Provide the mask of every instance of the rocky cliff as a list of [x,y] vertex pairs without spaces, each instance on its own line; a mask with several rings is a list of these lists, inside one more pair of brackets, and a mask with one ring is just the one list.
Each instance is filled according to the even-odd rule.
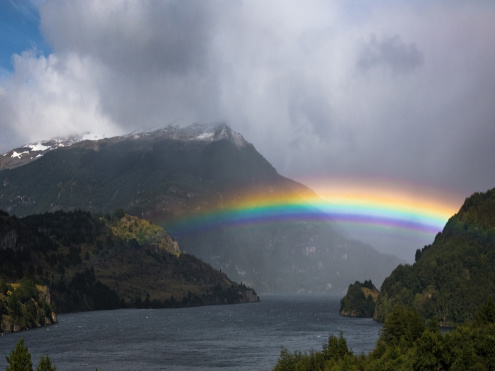
[[30,280],[24,280],[19,284],[8,284],[3,281],[0,285],[0,333],[18,332],[26,329],[40,327],[57,323],[57,317],[53,309],[53,305],[48,286],[35,285]]

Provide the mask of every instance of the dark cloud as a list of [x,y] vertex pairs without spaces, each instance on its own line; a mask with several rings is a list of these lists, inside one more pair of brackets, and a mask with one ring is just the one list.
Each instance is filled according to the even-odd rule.
[[389,68],[394,74],[403,73],[409,73],[414,71],[423,65],[424,61],[424,53],[419,50],[414,42],[406,45],[398,35],[387,37],[378,40],[375,35],[371,37],[369,42],[365,43],[362,51],[357,63],[358,68],[364,71],[377,67],[382,67]]
[[4,152],[15,144],[85,131],[109,135],[161,127],[170,123],[182,124],[224,121],[243,134],[282,174],[304,182],[314,177],[365,179],[372,177],[416,184],[420,182],[436,189],[451,189],[463,195],[495,186],[491,161],[495,156],[491,141],[495,136],[493,97],[495,93],[495,38],[486,36],[495,33],[495,6],[487,2],[441,4],[437,2],[377,2],[354,5],[316,0],[301,3],[297,0],[245,1],[211,0],[198,2],[189,0],[151,1],[44,0],[40,6],[42,31],[54,52],[48,56],[29,50],[16,56],[14,73],[0,81],[0,124],[4,138],[0,143]]
[[40,9],[42,20],[42,29],[48,40],[56,50],[71,52],[94,57],[107,66],[126,74],[145,76],[154,73],[185,74],[189,69],[200,68],[204,63],[211,28],[208,3],[204,2],[180,1],[158,1],[122,2],[118,5],[114,2],[90,2],[53,0],[43,3]]

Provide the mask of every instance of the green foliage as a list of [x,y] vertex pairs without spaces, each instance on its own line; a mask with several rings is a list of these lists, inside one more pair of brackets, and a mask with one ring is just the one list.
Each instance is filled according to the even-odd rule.
[[[24,344],[24,340],[25,339],[21,338],[16,345],[15,349],[6,358],[9,365],[7,366],[6,371],[33,371],[32,366],[31,355],[28,349]],[[36,368],[36,371],[56,371],[56,367],[52,365],[50,360],[48,356],[44,356],[42,355],[39,363]]]
[[385,342],[388,346],[397,345],[402,345],[411,346],[414,341],[419,338],[425,329],[425,324],[423,318],[416,312],[410,308],[397,306],[389,314],[385,320],[379,340]]
[[416,252],[415,263],[411,265],[400,265],[384,280],[376,306],[374,318],[379,321],[383,321],[387,315],[397,305],[410,306],[416,309],[423,317],[439,321],[444,326],[452,326],[472,320],[477,307],[495,295],[495,218],[495,188],[485,193],[476,193],[467,199],[459,212],[448,221],[442,232],[437,235],[433,243]]
[[[11,331],[15,325],[25,328],[43,325],[55,309],[44,302],[48,293],[39,293],[35,283],[42,283],[49,288],[50,297],[59,312],[112,309],[123,306],[132,306],[136,297],[148,297],[145,302],[135,302],[140,306],[152,308],[202,305],[209,304],[237,303],[248,300],[249,289],[231,281],[222,273],[191,255],[180,253],[177,243],[162,228],[135,217],[124,215],[119,221],[93,217],[89,213],[81,211],[58,212],[34,215],[19,219],[7,216],[0,216],[0,234],[16,236],[20,245],[12,244],[12,248],[0,249],[0,300],[3,304],[0,309],[11,317],[1,325],[1,331]],[[127,236],[119,233],[125,230],[127,234],[131,225],[135,237],[127,241]],[[5,283],[21,281],[16,290]],[[179,299],[171,301],[172,296]]]
[[33,299],[37,300],[38,298],[39,293],[37,288],[34,282],[30,279],[26,277],[24,277],[21,281],[20,285],[16,290],[19,300],[24,303],[29,300]]
[[[7,295],[0,295],[0,315],[6,315],[5,320],[0,322],[0,332],[11,332],[14,326],[18,326],[22,329],[36,327],[44,325],[47,321],[52,323],[52,308],[44,299],[40,300],[38,288],[29,280],[25,279],[20,284],[16,285],[16,290],[11,285]],[[43,290],[48,290],[45,286]]]
[[18,323],[21,322],[22,316],[22,305],[16,292],[15,290],[10,296],[8,300],[8,306],[9,314],[13,317],[14,321]]
[[115,218],[120,219],[124,217],[125,215],[125,213],[123,209],[119,208],[115,211],[114,216]]
[[374,350],[367,355],[354,355],[348,348],[341,333],[339,337],[331,336],[321,352],[302,353],[298,351],[292,353],[283,347],[277,364],[273,370],[330,370],[334,371],[347,370],[370,370],[374,371],[391,370],[417,371],[428,370],[451,370],[455,371],[468,370],[495,370],[495,324],[493,314],[494,305],[492,301],[478,309],[475,320],[460,326],[451,332],[441,333],[436,321],[427,321],[426,325],[421,317],[413,309],[402,307],[394,308],[386,318],[380,337]]
[[8,291],[8,287],[5,281],[6,280],[0,280],[0,294],[6,295]]
[[105,225],[111,228],[113,234],[129,242],[133,247],[138,248],[142,245],[153,245],[175,255],[179,255],[180,253],[178,245],[164,229],[146,220],[123,213],[117,218],[105,221]]
[[309,353],[302,353],[298,351],[291,353],[285,348],[282,348],[277,364],[273,371],[290,371],[294,370],[301,371],[344,369],[350,370],[351,365],[356,365],[356,360],[360,357],[354,357],[352,352],[348,347],[346,341],[341,332],[338,337],[330,335],[321,352],[310,351]]
[[2,316],[8,314],[8,310],[6,305],[4,301],[0,299],[0,321],[2,318]]
[[44,356],[42,355],[39,363],[36,369],[36,371],[56,371],[56,367],[52,365],[50,360],[48,356]]
[[357,317],[373,317],[375,309],[375,303],[373,295],[378,296],[379,292],[369,279],[362,284],[357,281],[349,286],[347,293],[341,301],[340,313],[343,315]]
[[6,356],[6,359],[9,365],[6,369],[6,371],[32,371],[32,367],[31,356],[28,349],[24,344],[24,340],[25,339],[21,338],[16,345],[15,349],[11,352],[9,356]]

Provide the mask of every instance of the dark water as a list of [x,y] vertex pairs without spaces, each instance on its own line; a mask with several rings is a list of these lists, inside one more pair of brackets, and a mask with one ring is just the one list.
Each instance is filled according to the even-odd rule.
[[340,330],[355,353],[367,353],[374,348],[381,326],[370,319],[357,319],[340,317],[338,313],[340,297],[328,296],[263,296],[260,303],[178,309],[121,310],[92,312],[60,315],[58,324],[14,334],[8,334],[0,337],[0,370],[5,370],[7,364],[4,356],[10,353],[21,336],[32,354],[33,365],[37,365],[41,355],[47,354],[58,370],[98,370],[103,371],[126,370],[269,370],[275,367],[282,345],[292,351],[319,350],[330,334],[338,335]]

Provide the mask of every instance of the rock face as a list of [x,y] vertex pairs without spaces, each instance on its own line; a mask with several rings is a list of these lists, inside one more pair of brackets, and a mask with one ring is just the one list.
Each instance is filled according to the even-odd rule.
[[22,297],[16,292],[21,285],[16,285],[9,285],[14,290],[9,290],[5,293],[0,295],[0,301],[2,301],[4,308],[4,312],[1,316],[0,333],[18,332],[26,329],[40,327],[57,323],[57,317],[55,311],[52,310],[53,307],[50,293],[47,286],[36,286],[38,293],[31,298]]
[[244,295],[244,300],[241,302],[244,303],[249,303],[258,302],[260,301],[259,297],[253,289],[249,289],[245,291],[243,297]]

